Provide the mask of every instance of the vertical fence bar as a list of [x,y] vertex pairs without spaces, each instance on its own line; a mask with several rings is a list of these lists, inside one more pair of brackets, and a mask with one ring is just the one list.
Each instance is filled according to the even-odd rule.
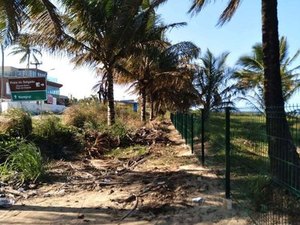
[[190,130],[191,128],[191,152],[193,155],[194,151],[194,123],[193,114],[191,114],[191,119],[190,122],[191,120],[190,126],[191,124]]
[[204,125],[205,121],[204,120],[204,109],[201,109],[201,148],[202,156],[201,158],[202,162],[202,166],[204,166],[205,160],[204,142],[205,141],[204,136],[205,131],[204,129]]
[[230,109],[228,106],[226,109],[226,130],[225,134],[226,150],[226,164],[225,181],[225,195],[226,199],[230,199],[230,165],[231,167],[230,162]]

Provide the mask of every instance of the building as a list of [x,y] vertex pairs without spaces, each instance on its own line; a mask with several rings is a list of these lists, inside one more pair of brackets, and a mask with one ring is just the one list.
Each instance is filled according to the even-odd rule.
[[[63,85],[57,82],[57,80],[52,78],[47,77],[47,72],[43,71],[44,70],[29,68],[30,69],[18,68],[7,66],[8,67],[4,67],[4,73],[3,80],[4,84],[3,86],[4,90],[3,93],[3,97],[6,101],[11,99],[10,91],[8,83],[9,78],[28,77],[46,77],[47,79],[47,103],[51,104],[64,105],[65,105],[68,98],[67,96],[60,95],[60,89]],[[0,85],[0,93],[2,93],[1,91],[2,85]],[[2,83],[2,79],[0,79],[0,84]],[[0,73],[1,75],[1,71],[0,69]]]
[[[4,67],[4,71],[3,78],[1,75],[2,67],[0,67],[0,90],[2,101],[3,102],[11,102],[11,96],[8,80],[11,78],[32,77],[46,77],[47,79],[47,85],[46,89],[47,95],[47,100],[42,104],[46,105],[57,105],[64,106],[66,105],[68,101],[68,97],[66,96],[60,95],[60,89],[63,85],[59,83],[58,83],[56,79],[50,78],[47,76],[47,72],[36,68],[18,68],[7,66],[8,67]],[[36,104],[40,104],[42,103],[38,102],[34,101],[35,102],[29,102],[27,103]],[[10,103],[10,106],[14,104]],[[44,108],[48,108],[45,105]],[[13,102],[15,103],[16,106],[17,102]],[[2,107],[2,112],[3,110],[3,105]],[[2,92],[2,88],[3,86],[3,91]],[[30,108],[32,108],[31,105]],[[3,85],[2,84],[3,81]]]

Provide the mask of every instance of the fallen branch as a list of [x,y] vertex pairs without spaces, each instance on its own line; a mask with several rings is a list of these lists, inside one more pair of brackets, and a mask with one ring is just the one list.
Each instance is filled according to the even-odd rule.
[[122,221],[129,216],[137,209],[138,204],[139,200],[138,202],[138,196],[135,196],[134,194],[135,200],[136,200],[133,208],[119,220]]

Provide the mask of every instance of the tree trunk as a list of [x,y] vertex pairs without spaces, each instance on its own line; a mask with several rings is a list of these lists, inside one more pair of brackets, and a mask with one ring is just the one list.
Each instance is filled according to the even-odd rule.
[[145,87],[142,87],[141,90],[141,121],[144,122],[146,121],[146,91]]
[[262,33],[264,72],[264,86],[265,94],[264,92],[266,110],[267,136],[268,134],[269,147],[268,151],[270,159],[272,176],[279,182],[289,186],[293,186],[295,188],[299,188],[300,178],[299,180],[300,173],[298,168],[299,164],[299,156],[293,143],[292,137],[287,120],[284,108],[284,101],[282,91],[282,86],[280,73],[279,50],[279,43],[277,11],[277,0],[262,0]]
[[1,45],[1,50],[2,62],[1,77],[1,102],[3,101],[4,95],[4,87],[5,89],[4,80],[4,47],[2,43]]
[[152,95],[150,95],[150,120],[152,121],[154,118],[154,104]]
[[115,123],[115,116],[114,101],[114,97],[113,80],[113,76],[112,71],[107,71],[107,83],[108,87],[107,92],[108,105],[107,112],[107,123],[109,127]]

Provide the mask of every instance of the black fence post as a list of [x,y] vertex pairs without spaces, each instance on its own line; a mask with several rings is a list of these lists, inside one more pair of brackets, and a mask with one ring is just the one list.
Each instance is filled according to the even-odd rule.
[[230,147],[230,109],[228,106],[226,109],[226,130],[225,134],[226,150],[226,160],[225,158],[226,164],[225,181],[225,195],[226,199],[230,199],[230,191],[231,193],[230,184]]
[[183,114],[185,115],[185,120],[184,121],[185,125],[184,132],[185,143],[187,146],[188,142],[188,114],[187,113]]
[[202,166],[204,166],[205,160],[205,156],[204,141],[205,143],[204,134],[205,133],[204,126],[204,122],[205,124],[204,117],[204,109],[201,109],[201,148],[202,156],[201,158],[202,162]]
[[194,151],[194,123],[193,114],[191,114],[191,129],[190,127],[191,131],[191,152],[193,155]]

